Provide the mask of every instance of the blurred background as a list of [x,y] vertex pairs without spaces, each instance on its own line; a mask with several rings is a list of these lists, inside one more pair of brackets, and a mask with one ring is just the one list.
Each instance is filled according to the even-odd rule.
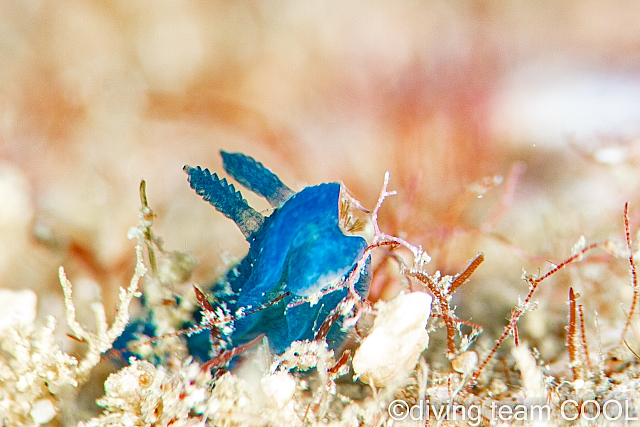
[[[384,202],[379,223],[384,231],[423,246],[433,258],[428,271],[456,275],[481,251],[487,259],[469,282],[455,294],[458,316],[485,325],[486,342],[497,337],[518,297],[528,292],[521,272],[539,273],[571,255],[571,248],[582,234],[589,242],[623,239],[623,206],[629,200],[632,230],[637,228],[640,210],[638,167],[640,152],[640,3],[633,1],[439,1],[409,2],[208,1],[98,2],[67,0],[0,2],[0,288],[33,289],[38,295],[38,313],[64,319],[56,268],[65,266],[80,307],[102,299],[112,317],[118,286],[128,284],[134,265],[134,243],[127,238],[128,229],[137,225],[139,180],[146,179],[149,203],[157,215],[155,229],[169,250],[190,250],[199,260],[192,281],[208,284],[224,271],[223,258],[244,256],[248,246],[235,226],[192,192],[181,169],[186,164],[222,171],[219,150],[240,151],[262,161],[295,190],[322,182],[342,181],[367,208],[375,206],[385,171],[391,171],[390,188],[400,193]],[[570,270],[543,283],[537,294],[540,309],[524,316],[520,331],[550,359],[564,351],[568,286],[579,289],[590,326],[595,309],[610,321],[603,334],[606,346],[608,326],[619,331],[631,300],[627,263],[599,253],[581,269]],[[402,288],[397,266],[380,252],[375,261],[377,272],[370,299],[387,298]],[[267,204],[245,191],[246,196],[257,209],[267,209]],[[87,324],[92,315],[80,314]]]

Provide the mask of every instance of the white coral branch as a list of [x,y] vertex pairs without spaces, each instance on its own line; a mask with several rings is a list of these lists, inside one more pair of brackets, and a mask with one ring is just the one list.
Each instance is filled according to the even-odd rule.
[[139,280],[146,274],[146,269],[143,263],[142,248],[138,243],[136,247],[136,265],[134,274],[127,289],[120,288],[117,315],[111,327],[108,326],[103,305],[99,303],[91,305],[96,318],[97,330],[96,334],[85,330],[76,319],[76,312],[72,297],[72,286],[67,278],[63,266],[59,270],[59,279],[63,289],[67,321],[70,328],[77,337],[87,342],[88,346],[88,351],[78,366],[76,373],[79,383],[87,378],[92,368],[99,364],[101,354],[111,349],[113,343],[123,332],[129,321],[129,315],[128,308],[133,298],[139,295],[137,291]]

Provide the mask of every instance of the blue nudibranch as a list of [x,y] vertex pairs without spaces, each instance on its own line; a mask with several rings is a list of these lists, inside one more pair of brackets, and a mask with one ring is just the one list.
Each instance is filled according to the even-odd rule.
[[[272,352],[283,353],[294,341],[314,338],[326,318],[347,294],[348,289],[344,288],[325,294],[315,305],[308,301],[295,306],[290,303],[315,294],[346,278],[364,254],[367,244],[364,238],[345,234],[340,227],[341,185],[336,182],[307,187],[296,194],[273,173],[252,158],[239,153],[229,153],[221,151],[225,171],[246,188],[265,198],[275,210],[267,217],[251,207],[233,185],[204,169],[184,166],[191,187],[220,212],[235,222],[250,245],[248,254],[212,291],[217,300],[213,305],[224,304],[231,313],[265,307],[261,310],[235,320],[230,336],[223,337],[231,348],[246,343],[263,334],[267,336]],[[187,338],[191,354],[205,360],[213,355],[208,332],[204,331]],[[354,288],[363,298],[367,296],[371,278],[370,264],[368,260]],[[326,336],[331,348],[337,348],[344,340],[345,332],[341,330],[341,322],[337,321]],[[196,320],[202,314],[195,313]]]

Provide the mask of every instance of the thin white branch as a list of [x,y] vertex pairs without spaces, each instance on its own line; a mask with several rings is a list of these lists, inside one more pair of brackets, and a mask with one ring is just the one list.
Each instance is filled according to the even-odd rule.
[[100,337],[105,337],[108,329],[104,307],[101,303],[93,303],[90,308],[93,310],[96,321],[96,325],[97,335]]
[[128,289],[120,288],[119,301],[116,318],[109,329],[103,305],[98,303],[92,305],[97,325],[97,333],[86,331],[79,323],[76,318],[76,312],[72,297],[72,286],[67,277],[62,266],[59,270],[59,279],[63,289],[68,325],[77,337],[87,342],[88,346],[87,352],[77,368],[76,373],[79,383],[86,379],[91,369],[99,363],[101,354],[111,349],[114,341],[121,335],[129,321],[129,315],[128,308],[133,298],[139,295],[137,291],[140,278],[146,273],[142,256],[142,247],[138,244],[136,248],[136,268]]
[[76,320],[76,312],[72,297],[72,286],[67,278],[63,267],[59,266],[59,280],[63,289],[66,312],[67,323],[72,331],[78,339],[88,340],[90,338],[88,333],[83,328]]
[[374,229],[374,237],[372,242],[372,246],[381,244],[382,243],[394,243],[404,247],[411,251],[414,256],[414,263],[422,265],[430,261],[430,257],[423,251],[421,247],[413,245],[403,239],[383,233],[380,230],[377,219],[379,210],[384,200],[389,196],[398,194],[396,191],[389,191],[387,190],[390,177],[388,170],[385,174],[383,185],[376,205],[371,215],[371,217]]
[[374,230],[375,236],[374,234],[373,244],[377,243],[383,235],[380,230],[377,220],[379,210],[384,200],[389,196],[398,194],[396,191],[389,192],[387,191],[388,185],[390,178],[390,173],[387,171],[385,174],[383,185],[376,205],[371,215],[371,217],[373,224]]

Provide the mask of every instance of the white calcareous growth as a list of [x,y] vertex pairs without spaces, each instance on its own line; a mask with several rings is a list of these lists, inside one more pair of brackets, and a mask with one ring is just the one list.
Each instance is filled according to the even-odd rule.
[[30,414],[35,424],[45,424],[52,420],[56,415],[57,411],[54,405],[51,400],[45,399],[40,399],[33,403],[31,409]]
[[296,382],[294,377],[287,373],[280,372],[261,378],[261,385],[263,391],[267,397],[267,404],[278,409],[284,408],[291,400],[296,390]]
[[415,366],[421,353],[428,345],[428,334],[425,329],[431,312],[432,297],[428,294],[421,292],[413,292],[400,295],[389,302],[378,305],[378,314],[370,332],[358,349],[353,359],[353,367],[357,376],[363,381],[376,386],[384,386],[399,378],[406,377]]

